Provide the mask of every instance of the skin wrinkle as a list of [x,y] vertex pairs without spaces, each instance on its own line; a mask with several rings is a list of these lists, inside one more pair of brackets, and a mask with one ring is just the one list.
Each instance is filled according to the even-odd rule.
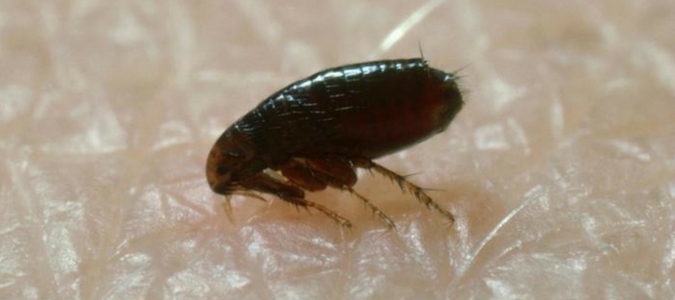
[[509,214],[504,217],[480,242],[473,253],[468,257],[465,263],[460,270],[458,270],[456,275],[450,283],[448,290],[455,290],[460,288],[459,286],[466,278],[466,274],[475,266],[474,263],[476,259],[485,248],[487,244],[491,242],[504,227],[511,221],[527,206],[533,201],[536,200],[532,197],[527,197],[518,207],[514,207]]

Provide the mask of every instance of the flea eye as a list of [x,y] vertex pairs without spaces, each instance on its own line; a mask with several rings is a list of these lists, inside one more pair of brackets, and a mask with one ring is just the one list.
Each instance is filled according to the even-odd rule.
[[239,158],[243,156],[243,153],[236,151],[229,151],[227,154],[228,156],[236,158]]

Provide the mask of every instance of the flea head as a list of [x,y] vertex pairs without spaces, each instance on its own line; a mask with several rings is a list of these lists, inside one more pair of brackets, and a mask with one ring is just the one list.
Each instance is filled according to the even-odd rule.
[[218,140],[211,150],[208,157],[206,169],[206,173],[208,182],[213,191],[220,194],[227,195],[237,190],[243,189],[239,183],[264,169],[264,162],[258,159],[254,148],[241,134],[235,134],[228,129]]

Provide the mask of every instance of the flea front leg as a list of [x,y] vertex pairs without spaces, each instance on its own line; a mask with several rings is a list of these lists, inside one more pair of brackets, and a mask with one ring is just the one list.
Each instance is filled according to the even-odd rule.
[[263,173],[260,173],[239,184],[244,188],[274,195],[282,200],[293,204],[299,207],[308,208],[313,208],[328,216],[340,225],[347,228],[351,228],[352,225],[350,221],[342,217],[338,214],[327,208],[317,203],[308,200],[304,198],[304,191],[299,188],[277,180]]

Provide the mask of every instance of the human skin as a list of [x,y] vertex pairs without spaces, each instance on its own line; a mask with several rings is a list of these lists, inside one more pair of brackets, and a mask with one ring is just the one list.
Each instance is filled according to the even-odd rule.
[[[672,123],[675,106],[675,8],[671,1],[632,2],[603,0],[582,2],[538,1],[269,1],[122,1],[36,2],[9,0],[0,2],[0,207],[0,299],[136,299],[140,298],[259,299],[616,299],[673,298],[675,243],[675,128]],[[384,178],[361,171],[355,190],[368,197],[397,224],[397,230],[387,230],[358,199],[334,189],[307,195],[354,222],[348,231],[316,211],[299,210],[270,196],[268,202],[241,196],[234,197],[232,222],[221,207],[222,197],[211,192],[204,175],[207,152],[223,130],[267,96],[290,83],[325,68],[362,61],[420,56],[420,45],[431,66],[448,71],[458,70],[467,103],[448,130],[421,144],[376,161],[426,188],[436,201],[456,215],[454,226]]]

